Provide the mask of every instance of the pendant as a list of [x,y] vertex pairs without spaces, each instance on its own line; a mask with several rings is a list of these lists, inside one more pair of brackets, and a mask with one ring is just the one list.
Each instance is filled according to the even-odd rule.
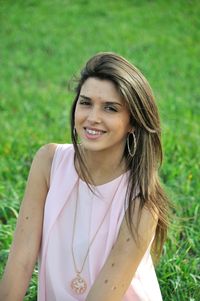
[[79,275],[81,274],[77,274],[77,275],[71,282],[71,287],[72,291],[78,295],[83,294],[85,293],[83,292],[85,292],[87,288],[87,284],[85,280]]

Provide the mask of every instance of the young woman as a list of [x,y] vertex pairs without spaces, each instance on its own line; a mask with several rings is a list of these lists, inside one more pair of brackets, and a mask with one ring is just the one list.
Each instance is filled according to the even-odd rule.
[[0,290],[0,301],[14,301],[23,300],[39,253],[38,301],[73,301],[77,300],[96,301],[158,301],[162,299],[150,253],[153,249],[155,254],[160,255],[167,229],[168,201],[159,183],[158,170],[162,160],[162,151],[160,139],[161,132],[158,112],[150,86],[140,71],[122,57],[112,53],[99,53],[88,61],[82,71],[78,83],[71,113],[71,134],[73,144],[50,144],[43,147],[37,152],[32,164],[23,201],[21,207],[14,238]]

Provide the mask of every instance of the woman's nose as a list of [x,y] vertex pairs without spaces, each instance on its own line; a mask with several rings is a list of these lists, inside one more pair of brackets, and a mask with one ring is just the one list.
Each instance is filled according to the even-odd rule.
[[87,118],[90,123],[99,123],[101,122],[101,118],[100,113],[98,108],[93,107],[93,109],[92,107],[88,115],[88,118]]

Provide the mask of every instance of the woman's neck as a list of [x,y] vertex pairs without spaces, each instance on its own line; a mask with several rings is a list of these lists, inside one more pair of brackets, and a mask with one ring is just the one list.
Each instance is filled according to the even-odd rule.
[[[84,161],[90,176],[91,176],[94,185],[100,185],[108,182],[116,178],[122,174],[126,171],[126,166],[125,161],[122,157],[122,153],[116,153],[118,152],[108,154],[108,152],[104,152],[102,151],[100,152],[84,150],[80,149],[80,152]],[[81,174],[80,169],[78,162],[75,162],[76,167],[79,173],[80,174]]]

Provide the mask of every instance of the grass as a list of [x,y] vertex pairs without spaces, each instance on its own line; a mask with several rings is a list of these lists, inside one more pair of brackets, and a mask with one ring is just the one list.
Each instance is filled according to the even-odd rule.
[[[0,0],[0,58],[1,62],[0,75],[0,125],[1,129],[0,144],[0,272],[1,275],[6,261],[29,168],[35,152],[43,144],[54,141],[60,143],[69,142],[69,110],[73,95],[67,91],[67,80],[79,71],[85,60],[98,51],[114,51],[126,57],[142,70],[153,88],[161,114],[165,155],[161,176],[168,192],[175,206],[173,220],[161,260],[156,269],[164,301],[200,301],[200,258],[199,253],[200,245],[199,232],[200,224],[199,213],[200,209],[199,200],[200,191],[199,136],[200,89],[199,82],[200,25],[199,19],[200,5],[199,1],[129,1],[94,1],[80,0],[72,1],[50,0],[39,1],[29,0],[25,1]],[[36,291],[37,273],[35,273],[25,300],[36,300]]]

